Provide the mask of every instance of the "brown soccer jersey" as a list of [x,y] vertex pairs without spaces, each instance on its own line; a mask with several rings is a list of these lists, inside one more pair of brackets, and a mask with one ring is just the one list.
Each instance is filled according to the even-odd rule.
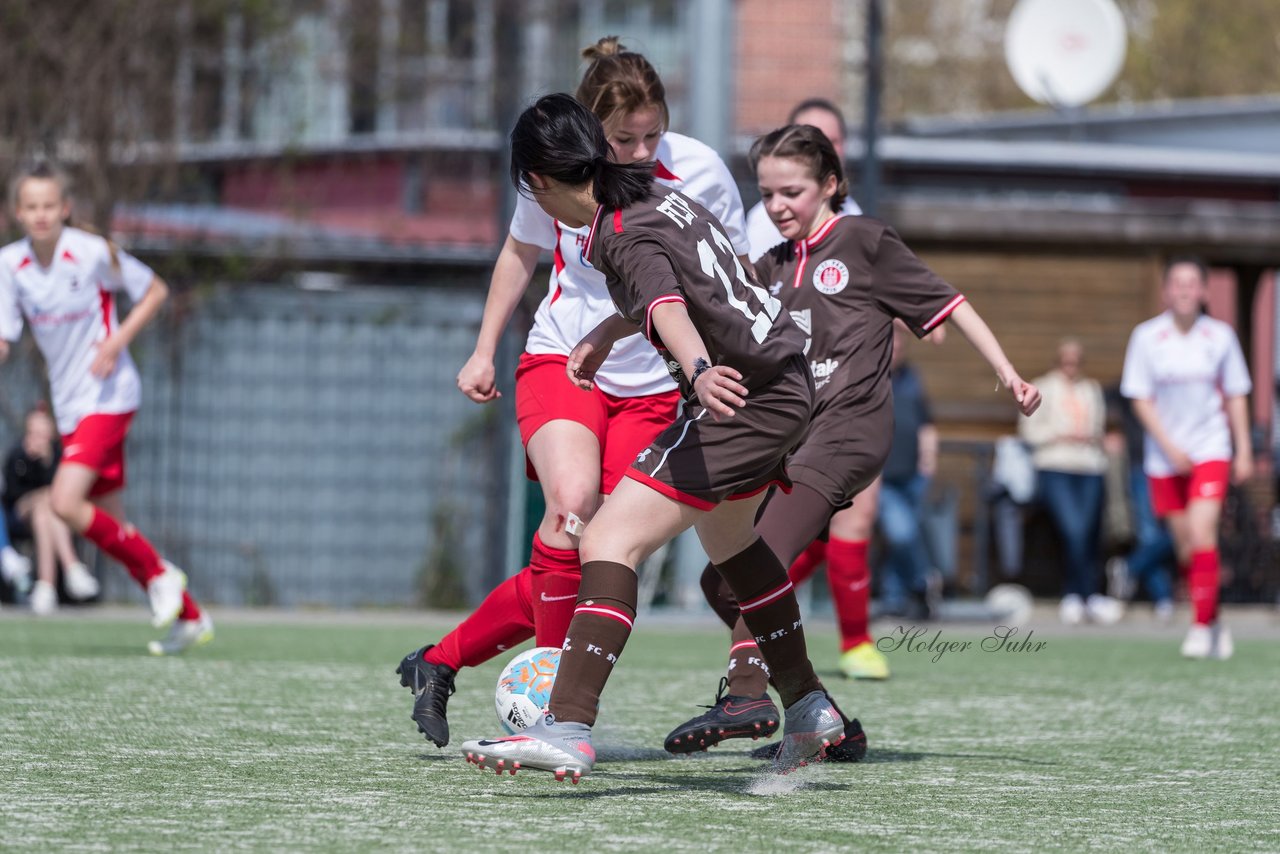
[[813,385],[803,363],[804,335],[776,300],[754,282],[743,269],[719,222],[709,212],[672,189],[656,187],[647,197],[621,210],[599,210],[586,249],[588,260],[605,275],[609,291],[621,315],[637,325],[664,356],[686,395],[691,391],[687,381],[651,325],[652,309],[665,302],[682,302],[708,349],[711,363],[736,368],[749,392],[747,403],[730,418],[715,419],[693,398],[682,407],[677,420],[640,454],[627,475],[683,503],[707,510],[724,499],[749,495],[775,483],[789,487],[782,462],[803,436],[812,414]]
[[773,248],[755,263],[757,276],[783,303],[794,321],[810,337],[805,349],[816,387],[815,413],[810,432],[787,465],[795,479],[817,488],[837,507],[866,486],[879,471],[888,452],[892,429],[890,368],[893,318],[900,318],[920,337],[939,325],[965,298],[935,274],[882,222],[863,216],[836,216],[807,240],[788,242]]

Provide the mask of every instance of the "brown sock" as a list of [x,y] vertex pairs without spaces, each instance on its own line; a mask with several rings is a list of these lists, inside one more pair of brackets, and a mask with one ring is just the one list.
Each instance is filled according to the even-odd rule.
[[805,694],[823,688],[809,661],[797,602],[785,569],[764,541],[757,538],[752,545],[717,566],[731,587],[740,605],[743,620],[753,636],[768,667],[785,709]]
[[560,663],[548,708],[558,722],[577,722],[593,726],[596,720],[600,696],[614,665],[621,654],[632,628],[638,596],[637,576],[634,570],[622,564],[605,561],[592,561],[583,564],[577,603],[564,643]]
[[769,670],[752,633],[743,620],[739,619],[733,628],[732,641],[727,672],[728,692],[731,696],[748,697],[758,697],[766,692],[769,679]]

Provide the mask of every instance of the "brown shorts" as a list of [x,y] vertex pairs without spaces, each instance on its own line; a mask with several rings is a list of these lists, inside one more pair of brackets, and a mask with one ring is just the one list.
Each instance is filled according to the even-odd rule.
[[710,510],[722,501],[745,498],[776,485],[789,492],[791,485],[783,462],[807,430],[812,408],[812,380],[807,364],[797,355],[767,384],[750,392],[746,405],[731,418],[717,419],[696,401],[685,402],[675,422],[658,436],[637,458],[626,475],[677,501],[702,510]]
[[868,409],[865,405],[833,403],[816,414],[802,442],[787,461],[787,470],[793,481],[811,488],[823,495],[832,506],[838,508],[848,506],[854,496],[867,487],[881,471],[888,455],[892,439],[893,419],[891,403]]

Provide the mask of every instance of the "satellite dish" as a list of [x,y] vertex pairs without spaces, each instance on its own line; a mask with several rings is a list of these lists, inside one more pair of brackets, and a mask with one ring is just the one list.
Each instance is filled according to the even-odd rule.
[[1035,101],[1057,107],[1076,107],[1087,103],[1103,93],[1114,81],[1122,67],[1126,51],[1126,27],[1121,13],[1112,0],[1020,0],[1011,13],[1005,35],[1005,54],[1007,64],[1019,88]]

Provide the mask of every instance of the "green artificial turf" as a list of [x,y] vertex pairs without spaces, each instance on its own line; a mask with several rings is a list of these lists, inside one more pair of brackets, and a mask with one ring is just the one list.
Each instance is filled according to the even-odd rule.
[[463,763],[457,748],[463,739],[500,734],[491,699],[501,660],[461,674],[449,707],[454,743],[442,751],[422,740],[409,720],[410,698],[392,673],[399,657],[446,625],[383,616],[279,618],[267,613],[222,621],[215,643],[181,659],[150,659],[142,647],[154,633],[142,623],[77,614],[36,621],[7,608],[0,623],[0,845],[32,849],[250,849],[779,852],[938,850],[1280,850],[1280,642],[1240,639],[1231,662],[1184,662],[1170,638],[1050,634],[1039,651],[984,652],[982,628],[944,627],[943,640],[976,642],[968,649],[892,653],[893,678],[883,684],[849,683],[832,674],[834,638],[829,630],[811,631],[811,651],[838,702],[866,725],[871,752],[860,765],[817,765],[780,780],[746,755],[753,742],[732,742],[695,757],[671,758],[660,750],[665,732],[712,701],[724,657],[725,637],[710,626],[640,623],[607,690],[595,740],[601,759],[594,774],[575,787],[534,771],[500,778]]

